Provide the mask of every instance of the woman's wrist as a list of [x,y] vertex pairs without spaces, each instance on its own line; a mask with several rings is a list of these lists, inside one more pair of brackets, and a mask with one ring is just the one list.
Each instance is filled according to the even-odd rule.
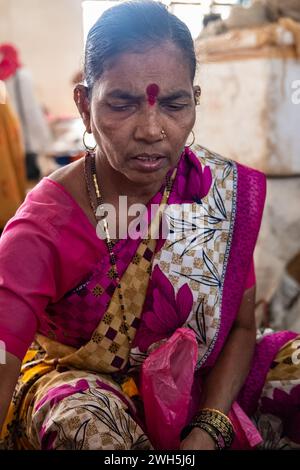
[[205,424],[203,426],[197,425],[188,425],[184,427],[180,435],[180,441],[182,441],[188,437],[193,437],[197,438],[200,434],[205,433],[210,439],[213,442],[215,449],[221,450],[217,433],[211,428],[208,427],[207,428]]
[[196,428],[200,429],[206,432],[214,441],[217,449],[222,450],[220,449],[230,448],[234,438],[234,431],[233,426],[229,418],[222,412],[218,410],[209,408],[205,408],[195,415],[195,416],[191,423],[184,427],[180,435],[180,439],[183,440]]
[[219,440],[216,432],[212,429],[205,429],[205,424],[203,427],[197,426],[187,426],[184,428],[185,432],[181,434],[181,441],[182,441],[188,437],[190,437],[193,439],[197,440],[201,439],[201,441],[203,440],[203,436],[212,444],[215,450],[220,450],[219,444],[218,442]]
[[211,449],[212,450],[219,450],[219,448],[217,442],[217,435],[214,439],[209,431],[199,427],[193,427],[188,436],[192,438],[195,442],[201,442],[202,445],[204,441],[209,447],[210,445]]

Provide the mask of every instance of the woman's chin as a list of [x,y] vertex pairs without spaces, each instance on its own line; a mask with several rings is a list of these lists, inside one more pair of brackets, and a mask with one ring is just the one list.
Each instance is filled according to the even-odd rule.
[[146,172],[137,171],[129,172],[127,176],[130,181],[135,184],[140,186],[144,185],[150,187],[151,185],[156,186],[159,190],[160,185],[164,182],[164,179],[167,173],[169,168],[160,168],[159,170]]

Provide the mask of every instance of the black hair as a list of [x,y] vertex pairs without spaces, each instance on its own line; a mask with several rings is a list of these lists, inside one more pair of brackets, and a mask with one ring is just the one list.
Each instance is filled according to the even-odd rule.
[[196,60],[193,40],[187,26],[179,19],[175,15],[171,14],[163,4],[152,0],[135,0],[121,3],[105,11],[96,22],[89,32],[87,39],[85,53],[85,79],[90,93],[91,92],[95,82],[103,73],[108,61],[119,54],[126,52],[142,52],[149,47],[160,45],[162,42],[169,41],[181,49],[188,61],[190,69],[192,83],[194,79],[196,68]]

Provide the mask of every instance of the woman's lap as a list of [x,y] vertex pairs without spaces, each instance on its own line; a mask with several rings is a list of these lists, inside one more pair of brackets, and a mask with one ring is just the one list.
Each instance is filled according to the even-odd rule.
[[[34,356],[30,356],[29,369],[25,368],[18,383],[12,404],[11,418],[8,422],[6,434],[1,444],[4,448],[59,449],[151,449],[152,447],[136,416],[134,404],[122,391],[109,375],[101,375],[86,371],[75,370],[59,371],[48,366],[44,361],[37,363]],[[251,416],[263,439],[262,448],[300,448],[300,340],[299,336],[284,345],[277,354],[270,368],[261,394],[256,412]]]
[[120,391],[116,385],[106,377],[88,372],[74,370],[63,372],[58,372],[54,370],[38,380],[34,386],[33,393],[28,393],[32,400],[27,405],[27,411],[24,424],[26,436],[31,446],[36,449],[86,449],[94,450],[111,449],[126,450],[151,449],[152,447],[148,438],[142,429],[132,417],[132,410],[133,406],[129,399],[122,399]]

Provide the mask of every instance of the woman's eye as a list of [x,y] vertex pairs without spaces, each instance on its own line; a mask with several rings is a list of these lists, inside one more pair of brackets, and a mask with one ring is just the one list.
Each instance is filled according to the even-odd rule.
[[115,105],[111,104],[109,105],[112,110],[115,111],[120,112],[131,111],[136,107],[132,104],[122,105]]
[[184,103],[162,103],[162,106],[166,109],[172,111],[178,111],[183,109],[188,105]]

